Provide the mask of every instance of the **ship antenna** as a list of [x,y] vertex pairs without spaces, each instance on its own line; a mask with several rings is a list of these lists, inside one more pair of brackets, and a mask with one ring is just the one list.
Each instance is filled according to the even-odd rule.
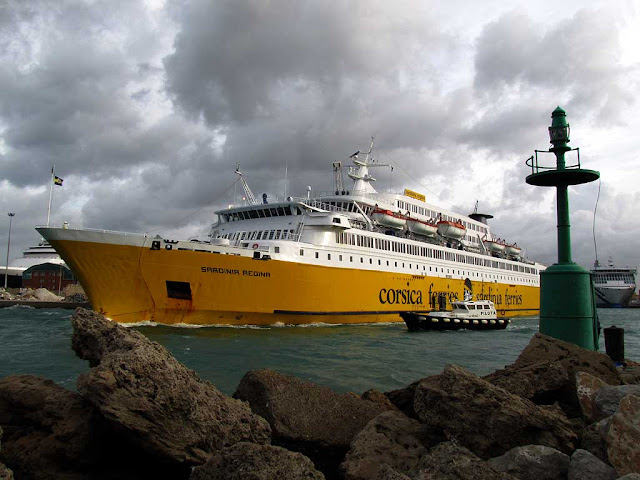
[[243,188],[248,205],[255,205],[258,203],[245,178],[240,170],[240,164],[238,164],[235,173],[240,177],[240,181]]
[[597,249],[597,244],[595,231],[596,217],[597,208],[599,200],[601,184],[601,180],[599,178],[598,185],[598,192],[596,201],[594,209],[593,224],[593,229],[592,227],[594,244],[595,256],[595,261],[594,266],[597,267],[599,266],[598,256]]

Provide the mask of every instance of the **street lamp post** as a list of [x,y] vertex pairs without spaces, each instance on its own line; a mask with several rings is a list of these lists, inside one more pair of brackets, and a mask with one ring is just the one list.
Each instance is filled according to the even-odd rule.
[[15,217],[15,213],[8,213],[9,219],[10,219],[9,228],[8,238],[7,251],[6,259],[5,276],[4,288],[7,289],[8,281],[8,267],[9,259],[10,245],[11,233],[12,219],[14,215]]

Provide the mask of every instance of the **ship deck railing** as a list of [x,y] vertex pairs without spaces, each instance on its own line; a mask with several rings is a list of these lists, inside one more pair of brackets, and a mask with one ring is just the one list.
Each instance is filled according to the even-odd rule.
[[144,234],[110,230],[90,228],[80,227],[53,227],[49,225],[38,225],[34,228],[61,228],[66,230],[85,231],[100,233],[116,234],[121,235],[127,236],[146,237],[150,236],[146,233]]

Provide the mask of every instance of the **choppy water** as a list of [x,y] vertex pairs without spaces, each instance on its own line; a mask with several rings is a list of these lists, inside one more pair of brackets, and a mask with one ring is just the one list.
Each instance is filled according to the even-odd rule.
[[[409,333],[403,323],[330,326],[324,325],[267,327],[219,327],[183,328],[160,326],[140,326],[136,328],[151,339],[167,347],[176,358],[227,394],[233,393],[243,375],[249,370],[270,368],[327,386],[339,392],[351,391],[361,393],[370,388],[386,391],[404,386],[417,379],[440,372],[448,362],[460,365],[481,376],[512,363],[538,330],[538,317],[514,319],[506,330],[490,332],[461,331],[453,332],[421,332]],[[77,358],[71,348],[71,311],[58,309],[45,310],[20,307],[0,308],[0,378],[8,375],[28,373],[47,377],[70,389],[75,389],[76,376],[88,370],[88,363]],[[625,352],[628,359],[640,360],[640,309],[598,310],[602,328],[614,325],[625,329]],[[604,337],[600,336],[600,348],[604,353]]]

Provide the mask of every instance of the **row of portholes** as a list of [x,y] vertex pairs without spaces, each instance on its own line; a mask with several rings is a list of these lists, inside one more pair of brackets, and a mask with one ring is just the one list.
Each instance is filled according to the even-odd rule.
[[[495,274],[487,274],[475,272],[469,272],[448,268],[445,273],[445,267],[435,267],[429,266],[428,272],[452,275],[458,275],[462,277],[478,278],[482,281],[495,281],[500,280],[505,281],[522,282],[537,285],[538,283],[535,279],[525,278],[519,278]],[[354,263],[354,258],[358,258],[351,255],[347,255],[337,254],[337,262],[347,261],[343,257],[349,257],[349,263]],[[415,264],[409,263],[407,269],[420,271],[420,266],[422,266],[422,272],[426,272],[426,265]],[[394,261],[393,268],[406,268],[406,262],[402,262],[400,267],[398,261]],[[336,256],[335,254],[327,253],[327,260],[330,261]],[[314,251],[314,257],[320,260],[320,252]],[[373,258],[368,257],[369,265],[374,265]],[[365,257],[359,257],[361,265],[365,263]],[[300,248],[299,255],[304,256],[305,250]],[[392,266],[389,260],[385,260],[387,268]],[[378,266],[383,266],[381,259],[377,259]]]

